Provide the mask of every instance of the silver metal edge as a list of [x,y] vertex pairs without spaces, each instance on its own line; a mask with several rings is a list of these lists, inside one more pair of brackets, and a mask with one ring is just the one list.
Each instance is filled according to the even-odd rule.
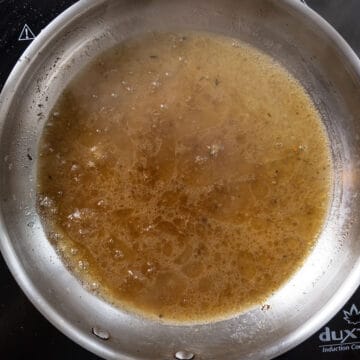
[[[62,317],[45,299],[36,289],[32,284],[27,274],[22,267],[18,259],[7,232],[1,209],[0,210],[0,250],[5,261],[12,275],[29,300],[44,317],[61,332],[79,345],[99,356],[107,358],[109,357],[114,358],[115,354],[107,348],[105,343],[102,347],[97,341],[92,341],[90,333],[80,332],[71,322],[65,321]],[[36,58],[40,50],[45,47],[53,38],[53,34],[57,34],[59,29],[74,21],[78,17],[92,7],[100,5],[104,0],[79,0],[59,15],[46,26],[26,49],[17,62],[7,79],[0,94],[0,107],[6,110],[0,114],[0,139],[2,138],[3,127],[8,108],[11,101],[11,94],[16,91],[27,69]],[[133,360],[124,356],[122,360]]]
[[[26,273],[21,266],[17,258],[10,239],[7,233],[2,214],[0,212],[0,250],[11,273],[23,291],[36,308],[58,329],[71,339],[86,349],[102,357],[114,357],[114,353],[108,350],[105,345],[101,346],[91,339],[91,333],[80,333],[73,324],[64,320],[33,287]],[[73,21],[90,7],[98,5],[106,0],[80,0],[62,13],[43,29],[33,42],[25,51],[10,74],[0,94],[0,106],[7,110],[11,99],[6,95],[12,93],[19,85],[26,69],[39,52],[52,38],[52,34],[56,34],[58,29]],[[360,262],[355,266],[350,275],[327,304],[315,315],[294,333],[287,336],[271,355],[275,357],[288,351],[308,338],[324,325],[338,312],[355,291],[360,283]],[[348,60],[349,66],[360,80],[360,60],[352,49],[337,31],[324,19],[302,1],[296,0],[281,0],[286,4],[318,25],[333,41],[339,51],[343,53]],[[4,115],[0,114],[0,139],[5,118]],[[30,59],[29,63],[20,59]],[[123,356],[123,360],[131,359]]]
[[[349,275],[338,289],[335,294],[323,307],[320,311],[313,315],[313,317],[305,323],[295,332],[288,335],[277,348],[272,357],[273,358],[285,353],[303,342],[314,334],[328,322],[337,314],[356,291],[360,284],[360,261],[358,261],[353,268]],[[360,86],[360,60],[355,52],[342,36],[337,32],[333,26],[314,10],[303,0],[283,0],[283,2],[291,7],[297,12],[301,13],[311,21],[319,26],[334,43],[336,48],[348,61],[348,70],[351,70],[358,80]]]

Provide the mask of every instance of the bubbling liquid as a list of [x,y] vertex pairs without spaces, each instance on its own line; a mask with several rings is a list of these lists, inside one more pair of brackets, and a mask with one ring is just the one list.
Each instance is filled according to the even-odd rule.
[[47,123],[41,140],[38,173],[38,208],[49,237],[71,269],[102,296],[128,310],[169,321],[182,322],[210,321],[231,316],[263,301],[290,278],[302,263],[314,244],[325,220],[330,201],[332,167],[327,137],[318,113],[302,86],[282,67],[266,55],[247,45],[231,39],[204,33],[153,33],[129,40],[99,56],[71,82],[59,99]]

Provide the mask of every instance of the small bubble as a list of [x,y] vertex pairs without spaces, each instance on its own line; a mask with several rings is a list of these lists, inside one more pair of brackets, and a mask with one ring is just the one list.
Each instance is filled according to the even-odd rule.
[[45,198],[44,196],[40,202],[40,206],[47,208],[50,208],[54,206],[54,201],[50,198],[47,196],[45,196]]
[[33,228],[35,224],[33,221],[31,221],[27,223],[27,226],[31,228]]
[[99,285],[97,282],[92,282],[90,285],[90,289],[94,291],[94,290],[98,290],[100,286]]
[[156,270],[156,266],[152,263],[150,262],[148,262],[146,263],[147,267],[146,272],[149,273],[151,273],[155,271]]
[[[124,255],[122,251],[118,249],[116,249],[115,252],[114,256],[116,259],[120,259],[124,257]],[[111,238],[110,240],[112,240]]]
[[148,232],[149,231],[153,229],[154,227],[154,226],[150,224],[150,225],[144,228],[144,231]]
[[104,206],[105,204],[105,200],[102,199],[98,201],[97,204],[99,206]]
[[81,219],[81,213],[79,209],[75,209],[75,210],[72,214],[68,215],[68,218],[71,220],[77,219]]
[[78,262],[78,266],[80,270],[86,270],[88,269],[88,265],[89,265],[87,261],[79,260]]
[[142,273],[138,271],[134,270],[128,270],[128,274],[134,279],[142,281],[146,279]]
[[207,146],[207,147],[211,156],[213,157],[217,157],[218,153],[224,149],[224,146],[221,144],[213,144],[209,146]]
[[198,155],[195,158],[195,163],[200,164],[206,163],[205,162],[209,159],[205,156],[202,156]]

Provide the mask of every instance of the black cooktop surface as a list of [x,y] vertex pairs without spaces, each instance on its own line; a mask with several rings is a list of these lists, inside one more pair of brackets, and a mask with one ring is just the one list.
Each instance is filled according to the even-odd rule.
[[[27,299],[12,277],[0,255],[0,359],[8,360],[25,359],[90,359],[100,359],[74,343],[52,326],[33,306]],[[20,55],[42,29],[55,17],[76,1],[74,0],[0,0],[0,89]],[[360,287],[355,294],[338,314],[327,324],[306,341],[287,353],[279,357],[278,360],[319,359],[334,359],[341,360],[360,359]],[[360,56],[360,23],[358,19],[360,12],[360,0],[306,0],[307,4],[319,13],[337,29]]]

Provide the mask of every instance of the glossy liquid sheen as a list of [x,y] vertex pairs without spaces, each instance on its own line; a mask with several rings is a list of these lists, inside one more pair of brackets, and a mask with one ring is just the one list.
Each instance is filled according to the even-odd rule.
[[61,253],[71,269],[94,290],[107,299],[129,310],[175,322],[209,321],[234,315],[255,304],[261,304],[298,269],[314,244],[324,222],[330,201],[332,167],[327,137],[318,113],[302,86],[283,68],[266,55],[249,46],[227,38],[197,33],[177,34],[163,33],[148,35],[130,40],[98,57],[65,89],[48,121],[41,141],[38,177],[38,207],[50,239]]

